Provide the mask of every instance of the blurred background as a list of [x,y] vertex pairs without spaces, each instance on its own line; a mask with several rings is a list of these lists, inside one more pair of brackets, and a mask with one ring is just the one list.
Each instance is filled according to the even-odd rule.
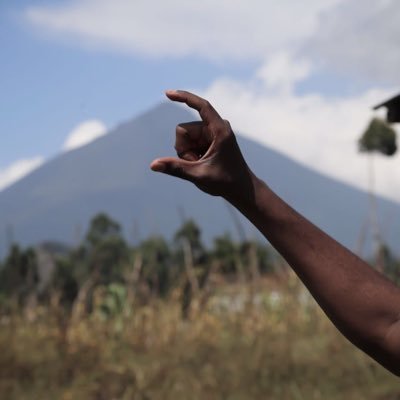
[[357,0],[213,1],[71,0],[55,1],[0,2],[0,343],[0,397],[7,399],[146,399],[223,398],[332,399],[347,398],[400,399],[397,381],[341,338],[282,259],[236,211],[220,199],[207,197],[190,184],[152,173],[148,167],[153,158],[174,154],[175,125],[199,118],[191,110],[165,101],[165,89],[186,89],[207,98],[233,128],[251,168],[295,208],[397,283],[400,271],[400,175],[397,147],[398,120],[387,120],[387,106],[372,108],[400,94],[398,39],[400,35],[400,4],[394,0]]

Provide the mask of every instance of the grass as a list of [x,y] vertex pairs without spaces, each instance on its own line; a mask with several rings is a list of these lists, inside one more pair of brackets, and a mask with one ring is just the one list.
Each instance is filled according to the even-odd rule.
[[106,318],[96,309],[90,316],[72,321],[55,307],[38,308],[30,318],[20,314],[0,318],[0,398],[8,400],[21,399],[91,399],[95,400],[126,399],[175,399],[227,399],[231,400],[254,399],[368,399],[391,400],[400,399],[400,385],[397,379],[348,343],[335,329],[295,277],[291,276],[283,282],[275,279],[265,279],[256,290],[233,284],[220,284],[204,309],[194,306],[189,320],[181,320],[179,293],[174,293],[165,301],[155,299],[147,306],[126,305],[122,313],[111,318]]

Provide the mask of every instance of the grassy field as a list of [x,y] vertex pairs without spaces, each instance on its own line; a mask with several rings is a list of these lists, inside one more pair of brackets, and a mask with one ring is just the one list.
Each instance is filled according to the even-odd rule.
[[5,400],[24,399],[94,399],[98,400],[123,399],[193,399],[294,399],[368,399],[391,400],[400,399],[400,381],[353,347],[339,335],[294,276],[290,275],[284,279],[266,279],[256,287],[220,283],[206,305],[200,306],[195,302],[189,319],[182,320],[178,291],[164,301],[155,299],[146,305],[125,304],[121,312],[107,319],[97,306],[89,317],[71,318],[57,307],[37,308],[29,315],[17,314],[0,319],[0,398]]

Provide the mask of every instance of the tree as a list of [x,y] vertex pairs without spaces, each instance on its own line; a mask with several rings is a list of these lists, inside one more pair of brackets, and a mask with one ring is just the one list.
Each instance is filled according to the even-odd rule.
[[197,295],[199,288],[198,276],[195,268],[206,263],[206,253],[203,245],[201,241],[201,230],[193,220],[190,219],[185,221],[175,234],[175,242],[180,250],[179,249],[177,255],[179,260],[183,262],[187,277],[194,295]]
[[179,247],[183,247],[185,245],[185,241],[190,247],[190,251],[192,252],[193,262],[194,264],[198,264],[204,262],[205,252],[204,247],[201,240],[201,231],[197,224],[191,219],[189,219],[183,223],[183,224],[177,231],[174,236],[175,240]]
[[85,246],[88,264],[90,273],[98,274],[98,279],[103,283],[107,284],[115,281],[122,280],[122,276],[121,263],[128,261],[128,247],[122,235],[120,225],[104,213],[100,213],[91,220],[88,231],[86,235]]
[[212,252],[212,257],[219,262],[219,270],[224,273],[229,274],[233,274],[237,272],[238,266],[237,268],[238,260],[242,266],[242,261],[238,259],[239,253],[237,244],[233,242],[229,234],[225,234],[214,239],[214,244]]
[[23,303],[29,295],[35,292],[39,281],[38,269],[36,256],[34,250],[30,248],[23,250],[17,245],[12,245],[6,259],[0,272],[0,289],[6,296],[11,297],[18,301],[19,304]]
[[69,255],[58,260],[53,276],[51,288],[60,294],[60,302],[66,306],[72,306],[72,313],[76,319],[91,308],[93,292],[98,285],[108,285],[115,282],[124,282],[123,268],[129,257],[129,249],[122,235],[120,225],[103,212],[94,217],[91,221],[83,243],[71,251]]
[[159,295],[164,296],[168,293],[171,287],[171,253],[168,245],[164,238],[158,236],[154,236],[142,242],[138,248],[137,251],[141,253],[143,264],[141,275],[151,290]]
[[375,248],[376,262],[378,269],[382,270],[383,268],[382,250],[383,246],[378,220],[377,211],[377,207],[375,191],[375,176],[373,158],[373,153],[379,153],[388,156],[392,156],[397,152],[396,133],[392,127],[382,119],[377,118],[373,118],[361,137],[358,142],[359,151],[364,152],[368,154],[369,164],[368,173],[369,177],[370,221],[373,232],[373,239],[375,243]]
[[251,265],[251,263],[255,263],[257,266],[258,273],[268,273],[273,271],[272,261],[271,259],[270,252],[267,246],[255,240],[252,240],[241,243],[240,249],[243,260],[245,265]]
[[90,225],[88,231],[86,235],[86,242],[91,246],[95,247],[99,243],[108,239],[112,238],[121,237],[121,228],[119,224],[104,213],[99,213],[91,220]]
[[60,303],[64,305],[65,307],[70,308],[75,300],[78,294],[79,286],[78,279],[76,275],[76,270],[73,263],[71,262],[71,258],[65,257],[57,260],[55,268],[51,280],[50,289],[59,293],[60,297]]
[[397,150],[396,137],[396,133],[393,128],[389,125],[383,120],[378,118],[373,118],[366,129],[361,137],[358,142],[360,151],[370,153],[377,152],[383,154],[387,156],[391,156],[395,154]]

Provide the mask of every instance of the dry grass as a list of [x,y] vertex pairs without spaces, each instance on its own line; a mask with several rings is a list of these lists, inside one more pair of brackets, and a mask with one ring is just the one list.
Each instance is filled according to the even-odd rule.
[[34,320],[18,315],[0,320],[0,398],[9,400],[20,399],[105,399],[175,399],[233,399],[372,399],[391,400],[400,399],[400,386],[397,379],[354,348],[339,335],[294,277],[290,276],[285,282],[265,280],[253,295],[248,287],[224,284],[219,286],[203,311],[194,306],[189,320],[182,320],[179,302],[179,293],[175,293],[166,301],[155,300],[147,306],[126,305],[122,314],[106,319],[96,311],[88,317],[72,322],[61,315],[61,311],[50,308],[37,309]]

